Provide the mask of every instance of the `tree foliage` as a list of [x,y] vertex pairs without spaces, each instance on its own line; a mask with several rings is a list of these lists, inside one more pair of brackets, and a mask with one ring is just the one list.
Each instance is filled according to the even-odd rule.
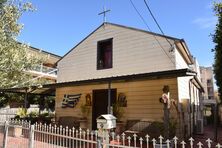
[[37,61],[39,60],[35,58],[27,52],[29,47],[27,45],[20,43],[16,40],[20,33],[23,27],[22,23],[17,22],[24,12],[33,10],[32,5],[29,3],[24,3],[20,1],[12,0],[0,0],[0,88],[7,88],[17,86],[21,86],[18,84],[23,84],[23,82],[27,81],[31,78],[28,73],[24,73],[24,71],[32,69],[32,67],[37,65]]
[[[215,32],[213,36],[213,41],[215,44],[215,48],[213,50],[215,54],[214,59],[214,71],[217,87],[218,85],[218,91],[221,95],[222,93],[222,2],[218,3],[214,3],[214,10],[215,14],[218,18],[218,22],[216,26]],[[219,98],[222,99],[222,97]]]

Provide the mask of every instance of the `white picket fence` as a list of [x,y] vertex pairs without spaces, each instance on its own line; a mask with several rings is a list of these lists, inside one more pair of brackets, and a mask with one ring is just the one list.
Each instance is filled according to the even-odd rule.
[[116,148],[129,148],[133,147],[142,148],[172,148],[170,147],[178,148],[182,147],[183,148],[187,147],[194,148],[209,148],[213,147],[220,148],[222,147],[219,143],[213,145],[213,141],[211,139],[207,139],[202,143],[194,140],[192,137],[186,141],[182,141],[175,137],[171,140],[165,139],[161,136],[157,139],[151,139],[148,134],[144,137],[139,137],[135,134],[129,136],[124,133],[120,135],[116,135],[113,131],[108,134],[103,134],[107,136],[100,137],[98,131],[94,131],[79,129],[65,127],[53,125],[55,126],[38,123],[31,125],[30,122],[24,121],[10,120],[0,125],[1,129],[5,129],[0,131],[0,144],[2,144],[3,148],[7,148],[11,147],[16,148],[16,147],[29,148],[62,148],[66,147],[71,148],[103,148],[107,147]]

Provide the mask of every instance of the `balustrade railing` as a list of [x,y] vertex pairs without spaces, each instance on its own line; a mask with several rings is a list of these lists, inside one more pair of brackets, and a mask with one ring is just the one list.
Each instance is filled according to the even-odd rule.
[[42,73],[54,75],[57,75],[57,69],[55,68],[45,66],[41,65],[37,66],[34,68],[30,70],[32,71],[41,72]]

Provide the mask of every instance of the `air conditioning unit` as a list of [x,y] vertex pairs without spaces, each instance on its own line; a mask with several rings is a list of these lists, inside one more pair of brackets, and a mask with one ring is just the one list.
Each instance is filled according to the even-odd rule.
[[197,120],[196,133],[199,134],[203,134],[203,119],[199,119]]

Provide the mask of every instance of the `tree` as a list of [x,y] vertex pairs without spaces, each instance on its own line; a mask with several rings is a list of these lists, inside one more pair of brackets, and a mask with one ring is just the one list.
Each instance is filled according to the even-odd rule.
[[29,3],[24,3],[18,0],[19,1],[13,0],[0,0],[0,88],[8,88],[17,86],[17,87],[22,85],[19,84],[22,84],[32,78],[28,73],[25,73],[26,70],[30,70],[38,64],[39,59],[35,58],[34,56],[27,53],[27,51],[29,47],[27,45],[20,43],[16,40],[20,33],[23,27],[23,25],[19,23],[18,22],[19,18],[21,17],[24,12],[33,10],[32,5]]
[[[214,3],[214,10],[215,14],[218,18],[218,22],[216,26],[215,33],[213,35],[213,41],[215,44],[215,48],[213,50],[215,55],[214,58],[214,63],[213,68],[214,66],[214,71],[217,87],[218,85],[218,91],[222,96],[222,2],[218,3]],[[220,100],[222,100],[222,98],[220,95]]]

